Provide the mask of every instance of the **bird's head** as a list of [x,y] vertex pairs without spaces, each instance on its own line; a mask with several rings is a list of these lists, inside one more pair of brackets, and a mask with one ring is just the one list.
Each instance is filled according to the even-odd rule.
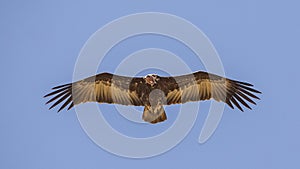
[[157,82],[159,80],[158,75],[154,74],[149,74],[145,76],[144,79],[146,83],[152,86],[154,86]]

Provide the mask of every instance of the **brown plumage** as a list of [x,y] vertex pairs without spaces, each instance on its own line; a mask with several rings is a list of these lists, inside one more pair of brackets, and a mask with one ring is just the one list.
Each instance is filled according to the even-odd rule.
[[155,123],[163,121],[167,119],[163,106],[163,105],[178,104],[194,101],[207,100],[212,99],[224,102],[233,109],[234,105],[243,112],[243,109],[240,104],[250,109],[251,109],[247,102],[254,104],[257,104],[251,99],[259,99],[254,93],[262,93],[253,88],[251,84],[243,82],[232,80],[220,76],[200,71],[192,74],[172,77],[159,77],[161,76],[151,74],[144,77],[128,77],[110,74],[111,73],[102,73],[76,82],[63,85],[52,88],[54,91],[44,96],[45,97],[53,96],[46,104],[56,101],[49,109],[53,108],[60,103],[63,103],[58,112],[69,105],[68,110],[78,104],[88,102],[109,103],[126,105],[145,106],[142,118],[146,121],[151,123]]

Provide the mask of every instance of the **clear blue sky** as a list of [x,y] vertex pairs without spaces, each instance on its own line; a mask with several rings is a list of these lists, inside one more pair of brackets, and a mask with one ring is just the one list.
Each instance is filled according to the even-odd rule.
[[[136,1],[109,1],[105,2],[95,1],[13,1],[0,1],[1,94],[0,143],[0,168],[48,169],[83,168],[144,168],[228,168],[232,169],[299,168],[300,144],[300,115],[298,107],[299,101],[299,53],[300,23],[299,2],[290,0],[284,1],[258,0],[196,1],[182,2],[166,0]],[[261,99],[252,111],[241,112],[226,107],[221,123],[212,137],[204,144],[197,144],[199,133],[207,114],[208,102],[203,103],[195,125],[188,136],[175,148],[161,155],[146,159],[128,159],[111,154],[103,150],[93,143],[81,128],[74,110],[58,114],[53,110],[49,111],[42,96],[48,92],[54,85],[71,82],[75,62],[82,46],[91,34],[107,23],[122,16],[134,13],[151,11],[170,13],[185,18],[197,26],[208,36],[215,46],[221,58],[227,76],[236,79],[243,80],[253,83],[255,87],[263,92]],[[99,71],[113,71],[119,60],[136,50],[151,47],[167,49],[188,61],[193,62],[192,52],[180,47],[180,44],[169,39],[155,36],[147,36],[129,39],[112,50]],[[110,115],[105,115],[120,132],[154,133],[169,126],[176,119],[176,114],[168,113],[170,120],[163,125],[152,127],[136,124],[129,124],[114,111]],[[104,105],[104,109],[111,111],[112,107]],[[204,69],[200,65],[191,70]]]

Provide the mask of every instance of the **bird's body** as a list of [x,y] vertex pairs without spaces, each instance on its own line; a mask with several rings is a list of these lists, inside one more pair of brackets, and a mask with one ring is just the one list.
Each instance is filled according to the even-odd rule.
[[163,121],[167,119],[163,106],[165,105],[187,103],[185,102],[193,101],[208,100],[212,98],[217,101],[221,101],[227,103],[232,109],[234,105],[242,111],[243,110],[239,103],[241,103],[247,108],[252,109],[246,102],[247,101],[253,104],[256,104],[251,98],[260,99],[252,93],[261,93],[253,88],[251,84],[228,79],[220,76],[201,71],[191,74],[172,77],[162,77],[154,74],[150,74],[144,77],[128,77],[110,74],[111,73],[102,73],[76,82],[55,87],[53,92],[49,93],[44,97],[53,96],[47,103],[57,100],[49,109],[66,100],[60,108],[59,111],[66,107],[70,103],[69,109],[78,104],[87,102],[110,103],[126,105],[144,106],[143,119],[148,122],[155,123]]

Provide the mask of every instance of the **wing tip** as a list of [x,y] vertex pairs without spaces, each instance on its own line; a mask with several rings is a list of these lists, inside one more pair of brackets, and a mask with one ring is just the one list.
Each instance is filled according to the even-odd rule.
[[52,90],[58,89],[61,88],[72,85],[72,83],[67,83],[69,84],[65,84],[53,87]]
[[43,98],[49,97],[51,93],[49,93],[45,95],[44,94]]
[[61,106],[57,112],[58,113],[64,108],[62,107]]
[[246,82],[239,81],[235,80],[231,80],[234,82],[247,86],[255,86],[253,84]]
[[74,107],[74,102],[71,102],[70,106],[66,109],[69,110]]

